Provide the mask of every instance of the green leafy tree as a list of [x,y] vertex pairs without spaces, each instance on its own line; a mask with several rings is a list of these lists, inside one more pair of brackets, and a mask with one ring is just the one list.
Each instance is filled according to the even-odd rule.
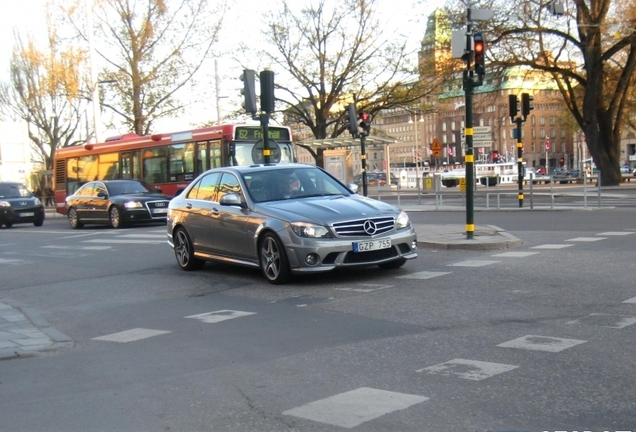
[[[184,102],[185,91],[197,85],[196,77],[204,62],[209,59],[220,28],[226,3],[203,0],[95,0],[95,11],[93,16],[96,51],[102,63],[107,64],[99,71],[99,79],[111,83],[104,87],[104,95],[101,105],[113,111],[118,119],[132,131],[140,135],[148,135],[152,130],[152,126],[158,119],[174,117],[181,113],[188,102]],[[66,19],[71,22],[81,41],[89,41],[85,20],[85,10],[82,5],[86,0],[81,0],[70,6],[68,1],[60,1]]]
[[[518,2],[505,2],[501,0],[492,0],[480,3],[479,8],[492,9],[495,13],[494,18],[478,25],[485,34],[490,45],[488,53],[493,65],[502,67],[527,66],[551,76],[559,88],[562,98],[585,137],[589,151],[602,174],[601,179],[603,185],[617,185],[620,181],[620,141],[634,90],[634,71],[636,67],[636,48],[635,1],[622,2],[615,0],[574,0],[567,3],[563,14],[554,15],[554,0],[522,0]],[[466,4],[453,3],[455,21],[459,26],[466,13]]]
[[[380,110],[405,105],[418,105],[423,98],[435,91],[440,81],[439,76],[430,75],[420,78],[419,68],[424,67],[410,60],[411,56],[406,47],[406,35],[400,40],[386,35],[391,29],[385,29],[376,11],[377,0],[344,0],[336,3],[323,0],[299,8],[295,3],[280,0],[266,18],[267,29],[262,33],[270,48],[262,51],[264,64],[276,73],[276,85],[277,109],[285,113],[288,122],[304,125],[318,139],[337,137],[347,130],[346,106],[354,102],[358,111],[365,110],[373,116]],[[303,145],[315,158],[317,165],[323,166],[323,150]]]

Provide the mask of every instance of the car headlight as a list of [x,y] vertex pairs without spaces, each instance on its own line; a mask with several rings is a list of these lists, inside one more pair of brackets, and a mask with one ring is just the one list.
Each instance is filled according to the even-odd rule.
[[330,231],[324,226],[307,223],[302,223],[291,223],[291,227],[295,234],[301,237],[318,238],[322,238],[331,237]]
[[37,206],[41,205],[42,202],[41,201],[39,198],[35,198],[35,205]]
[[140,208],[144,206],[142,204],[141,202],[129,201],[124,204],[124,206],[128,209]]
[[408,215],[403,211],[402,210],[396,219],[396,229],[399,229],[407,227],[410,225],[410,221]]
[[11,207],[10,203],[6,201],[0,201],[0,207]]

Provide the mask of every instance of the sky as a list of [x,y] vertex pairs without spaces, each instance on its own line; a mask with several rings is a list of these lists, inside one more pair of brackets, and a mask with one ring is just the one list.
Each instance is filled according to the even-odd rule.
[[[0,81],[6,81],[8,76],[9,59],[13,43],[13,32],[16,27],[23,32],[29,32],[37,37],[42,37],[46,25],[45,6],[46,0],[21,0],[17,2],[1,0],[0,19]],[[433,2],[419,2],[415,0],[378,0],[378,16],[391,33],[409,35],[410,48],[415,51],[424,35],[426,20],[434,8]],[[261,16],[268,2],[260,0],[228,0],[233,4],[225,20],[220,40],[220,48],[230,47],[239,42],[253,43],[261,39],[260,30]],[[221,114],[233,111],[241,101],[238,95],[242,84],[239,79],[241,70],[238,64],[226,58],[220,57],[217,62],[221,88],[219,103]],[[186,129],[192,126],[183,121],[176,120],[161,126],[161,131],[166,131],[170,128]],[[211,77],[215,77],[214,62],[209,62],[205,74]],[[209,118],[209,109],[215,111],[211,118],[216,119],[216,99],[206,109]],[[311,2],[311,0],[294,0],[289,3],[299,6]],[[194,116],[199,109],[194,107],[188,115]]]

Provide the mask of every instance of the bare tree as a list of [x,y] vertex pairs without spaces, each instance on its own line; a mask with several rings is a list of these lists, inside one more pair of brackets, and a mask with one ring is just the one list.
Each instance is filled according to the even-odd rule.
[[[265,60],[276,74],[277,106],[293,122],[305,125],[311,130],[315,138],[320,139],[338,136],[347,130],[346,106],[350,103],[355,103],[358,110],[368,111],[373,117],[380,110],[398,106],[417,104],[436,88],[439,78],[432,76],[420,79],[417,62],[410,62],[405,42],[406,37],[399,41],[387,36],[388,29],[383,29],[375,11],[377,0],[344,0],[340,2],[317,1],[298,10],[298,6],[285,0],[279,0],[279,9],[273,8],[267,18],[267,29],[263,33],[273,50],[264,52]],[[322,150],[304,146],[315,158],[320,167],[323,163]]]
[[56,148],[84,143],[88,131],[82,130],[81,126],[86,117],[86,100],[82,99],[80,89],[84,80],[81,73],[85,58],[84,51],[71,47],[62,48],[55,29],[49,25],[46,51],[38,48],[31,37],[25,44],[19,35],[15,34],[15,44],[10,64],[10,82],[0,84],[0,109],[6,117],[27,122],[28,134],[33,148],[47,170],[51,170]]
[[[491,0],[480,4],[479,8],[489,8],[495,11],[495,19],[479,24],[488,36],[491,45],[489,55],[494,65],[507,67],[523,65],[531,67],[552,77],[558,86],[564,101],[586,138],[588,148],[596,165],[602,171],[602,185],[617,185],[620,181],[620,140],[630,98],[634,91],[634,71],[636,67],[636,26],[634,1],[620,2],[616,0],[577,0],[567,3],[568,9],[556,15],[553,8],[554,0],[522,0],[518,2],[505,2],[501,0]],[[454,4],[454,10],[465,15],[466,6]]]
[[[226,3],[203,0],[101,0],[94,5],[98,8],[94,14],[96,47],[98,54],[108,65],[100,71],[99,80],[111,82],[101,103],[112,110],[130,130],[140,135],[147,135],[152,129],[153,123],[158,119],[175,116],[182,112],[187,103],[180,99],[180,92],[187,90],[186,85],[194,86],[196,74],[210,56],[220,28]],[[81,40],[88,41],[83,9],[75,5],[69,6],[67,1],[59,1],[66,17],[73,25]]]

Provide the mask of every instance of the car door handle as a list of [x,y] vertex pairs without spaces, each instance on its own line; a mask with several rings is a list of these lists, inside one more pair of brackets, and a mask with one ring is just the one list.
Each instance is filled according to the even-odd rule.
[[214,216],[218,216],[220,213],[220,211],[216,208],[214,208],[210,210],[210,214]]
[[192,204],[190,203],[188,203],[184,206],[188,209],[191,209],[192,208]]

